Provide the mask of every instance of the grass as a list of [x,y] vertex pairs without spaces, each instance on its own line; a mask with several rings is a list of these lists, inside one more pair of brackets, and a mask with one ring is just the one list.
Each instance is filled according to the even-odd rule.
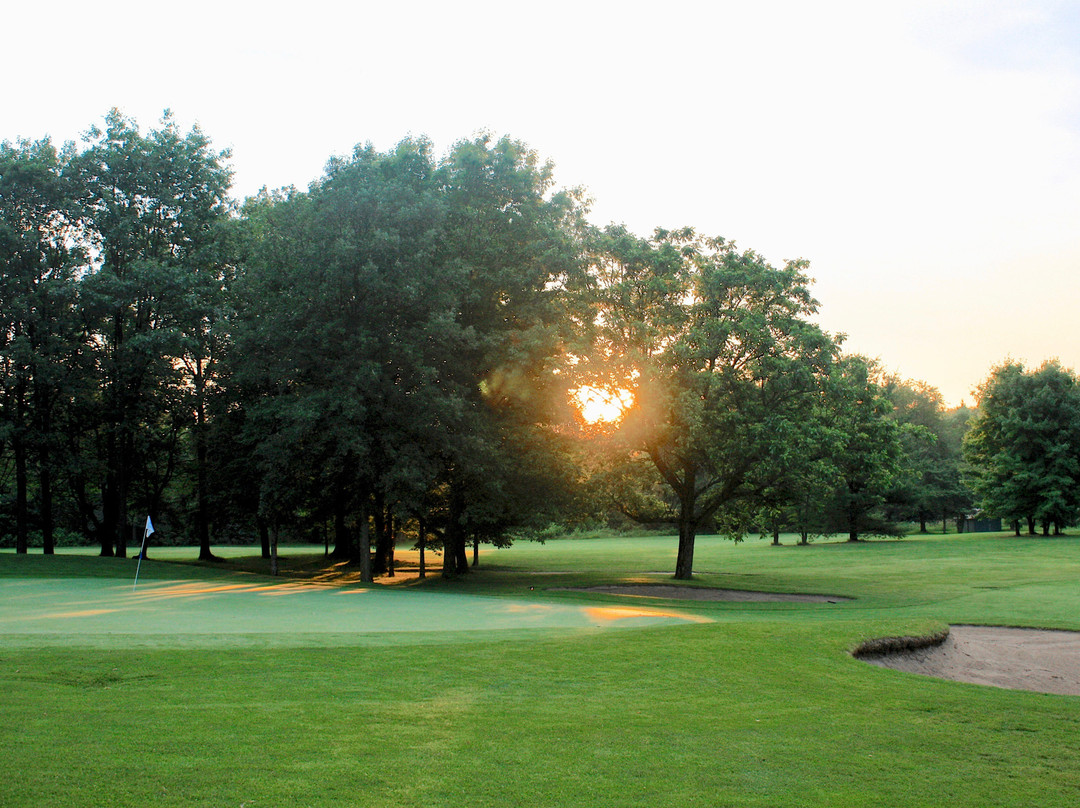
[[[268,586],[257,559],[236,557],[214,566],[145,561],[140,578],[152,593],[182,579],[205,587],[203,595],[147,602],[88,633],[78,617],[46,633],[29,631],[30,610],[96,604],[129,588],[135,562],[65,554],[53,558],[0,556],[0,673],[9,694],[0,704],[0,736],[9,774],[0,783],[0,805],[131,806],[594,806],[1061,806],[1080,799],[1080,699],[946,682],[864,665],[847,652],[873,636],[930,632],[952,621],[1080,629],[1080,540],[951,535],[854,545],[821,543],[806,548],[699,539],[696,585],[845,595],[855,600],[836,604],[673,602],[564,591],[563,587],[623,582],[670,582],[675,539],[663,537],[555,541],[486,552],[477,575],[455,582],[401,576],[391,591],[345,594],[333,588],[278,598],[236,593],[223,586]],[[625,631],[572,622],[531,627],[487,620],[491,609],[567,611],[629,603],[675,610],[701,620],[630,621]],[[325,567],[320,553],[287,549],[285,569],[309,575]],[[392,617],[420,631],[372,631],[373,621]],[[354,612],[351,604],[370,595],[375,612]],[[192,558],[187,550],[154,551],[154,558]],[[261,624],[234,625],[251,613],[265,611]]]

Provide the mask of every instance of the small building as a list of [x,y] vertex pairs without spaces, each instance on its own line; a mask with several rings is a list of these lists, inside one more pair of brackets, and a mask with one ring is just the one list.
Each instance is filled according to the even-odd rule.
[[1000,518],[990,518],[982,511],[980,510],[965,516],[959,527],[959,532],[966,533],[998,532],[1002,530],[1002,522]]

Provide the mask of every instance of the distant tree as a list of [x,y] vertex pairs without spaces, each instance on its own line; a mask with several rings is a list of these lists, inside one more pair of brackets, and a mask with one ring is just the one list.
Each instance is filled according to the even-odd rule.
[[822,517],[825,532],[847,532],[849,541],[859,541],[864,534],[893,535],[898,530],[883,514],[882,507],[903,469],[903,427],[891,415],[893,407],[879,381],[880,373],[875,363],[859,355],[847,355],[833,366],[826,393],[827,422],[839,439],[834,443],[832,461],[837,471],[838,484],[831,497],[825,499]]
[[954,518],[959,525],[974,506],[975,494],[968,480],[967,465],[963,452],[963,439],[969,428],[969,423],[975,411],[963,405],[943,412],[939,441],[944,454],[943,472],[938,481],[940,497],[938,514],[942,521],[943,532],[947,531],[947,519]]
[[636,401],[611,439],[614,452],[605,472],[623,512],[639,521],[674,524],[680,533],[675,578],[692,578],[695,538],[702,525],[713,524],[738,537],[744,529],[766,485],[757,470],[782,448],[784,435],[811,411],[836,350],[835,342],[808,320],[818,306],[809,293],[805,261],[791,261],[778,270],[753,251],[741,251],[723,239],[698,238],[691,230],[658,231],[650,241],[636,237],[616,226],[601,234],[594,256],[596,355],[607,359],[608,374],[616,385],[632,388]]
[[961,442],[966,423],[963,418],[945,410],[939,391],[925,383],[912,381],[889,375],[883,379],[884,392],[893,404],[892,417],[902,425],[901,442],[904,450],[901,469],[888,496],[890,510],[901,518],[918,521],[921,533],[927,532],[927,521],[939,517],[945,526],[948,517],[961,514],[972,505],[972,494],[963,483],[961,469],[962,462]]
[[799,533],[799,544],[808,544],[811,536],[821,534],[829,529],[822,519],[822,504],[827,502],[841,482],[837,458],[847,436],[837,427],[823,387],[818,399],[800,420],[779,427],[775,451],[758,465],[756,475],[761,482],[760,509],[757,519],[763,532],[771,530],[774,544],[780,544],[780,533],[784,528]]
[[1026,520],[1030,535],[1040,523],[1045,534],[1075,523],[1080,511],[1080,385],[1074,373],[1051,360],[1034,371],[1026,371],[1021,363],[1007,362],[995,369],[977,392],[978,411],[964,440],[964,452],[973,472],[975,489],[983,508],[988,512],[1019,524]]

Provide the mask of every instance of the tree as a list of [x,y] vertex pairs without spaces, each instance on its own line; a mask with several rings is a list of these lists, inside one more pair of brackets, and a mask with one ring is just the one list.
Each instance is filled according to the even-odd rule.
[[738,251],[732,242],[698,237],[690,230],[658,231],[650,241],[638,238],[615,226],[602,233],[594,254],[596,355],[605,358],[611,383],[631,387],[636,401],[611,440],[619,450],[608,468],[608,478],[617,482],[614,493],[625,513],[640,521],[674,523],[680,532],[675,578],[692,578],[695,536],[702,525],[713,522],[740,536],[767,485],[759,472],[766,460],[781,448],[783,434],[810,411],[836,351],[836,342],[808,320],[818,307],[809,292],[806,261],[790,261],[778,270],[753,251]]
[[901,441],[904,448],[902,470],[888,496],[890,509],[902,518],[918,521],[921,533],[927,532],[927,522],[932,518],[940,518],[945,531],[947,518],[961,514],[971,506],[971,493],[963,483],[961,471],[962,456],[961,443],[966,424],[964,417],[944,409],[940,393],[925,383],[906,380],[890,375],[883,379],[884,392],[893,405],[892,416],[902,426]]
[[95,127],[87,134],[88,147],[76,160],[82,192],[81,211],[90,231],[97,262],[80,286],[87,329],[93,334],[100,379],[98,410],[104,466],[99,508],[84,502],[84,516],[98,534],[102,555],[124,555],[131,526],[129,515],[136,468],[144,479],[153,470],[147,463],[157,461],[156,477],[143,497],[162,491],[174,469],[171,457],[152,456],[144,450],[154,444],[160,450],[175,451],[179,431],[190,423],[181,408],[183,379],[180,359],[198,348],[185,335],[184,315],[194,314],[190,301],[208,245],[216,236],[216,225],[227,215],[230,172],[226,166],[227,152],[215,152],[198,127],[183,135],[168,111],[159,128],[144,135],[135,123],[114,110],[107,115],[104,130]]
[[969,484],[966,471],[967,465],[963,453],[963,440],[975,412],[964,404],[956,408],[945,411],[943,415],[939,440],[942,447],[944,473],[938,479],[939,488],[938,513],[942,520],[943,532],[947,530],[947,520],[954,517],[960,525],[974,506],[974,492]]
[[858,355],[846,355],[834,365],[829,379],[825,398],[828,423],[834,435],[832,462],[836,469],[839,484],[825,501],[821,518],[824,523],[824,532],[847,532],[849,541],[859,541],[864,534],[890,535],[896,533],[896,527],[879,512],[903,468],[903,426],[891,415],[893,407],[879,381],[881,374],[874,362]]
[[[247,388],[249,422],[261,435],[258,441],[265,504],[283,518],[293,518],[300,509],[333,513],[338,553],[367,562],[363,536],[375,528],[375,572],[390,568],[396,526],[415,518],[442,534],[448,575],[467,571],[466,539],[492,540],[555,500],[538,498],[550,467],[551,431],[543,428],[564,320],[565,282],[579,252],[573,240],[578,211],[574,195],[551,193],[551,169],[519,142],[481,138],[460,142],[442,162],[434,160],[426,140],[406,140],[385,154],[366,146],[328,164],[325,176],[307,191],[261,196],[244,209],[253,248],[239,287],[243,299],[238,326],[239,381]],[[360,528],[361,547],[353,545],[353,527]]]
[[780,544],[779,535],[783,526],[800,534],[799,544],[809,544],[810,536],[829,532],[830,528],[823,518],[823,505],[828,502],[842,482],[837,459],[847,436],[837,427],[832,407],[826,398],[827,387],[823,387],[816,402],[800,419],[778,425],[775,450],[757,466],[756,477],[761,480],[760,507],[757,519],[763,532],[771,528],[774,545]]
[[575,285],[579,280],[583,209],[576,191],[554,191],[552,166],[523,144],[506,137],[492,143],[487,136],[458,142],[440,168],[440,177],[446,200],[445,263],[453,318],[437,322],[441,335],[436,342],[448,349],[438,358],[439,380],[452,405],[443,455],[448,521],[444,536],[444,574],[467,573],[466,541],[497,540],[513,527],[550,514],[566,501],[569,485],[568,456],[551,427],[565,401],[565,386],[558,375],[564,368]]
[[409,361],[425,341],[409,338],[430,319],[429,306],[438,310],[443,294],[432,266],[442,212],[434,185],[429,143],[409,140],[388,155],[359,147],[350,160],[331,161],[325,177],[305,194],[295,191],[250,201],[244,213],[254,238],[239,290],[242,297],[237,339],[243,362],[237,371],[251,398],[249,423],[262,437],[257,441],[262,478],[262,512],[266,518],[290,518],[307,494],[324,499],[335,520],[337,553],[368,562],[367,547],[354,548],[349,521],[360,510],[361,535],[365,537],[370,503],[379,479],[376,441],[383,420],[396,417],[406,430],[420,414],[413,405],[413,393],[423,398],[431,394]]
[[73,154],[70,147],[58,152],[49,139],[0,144],[0,364],[3,368],[0,430],[12,448],[16,492],[15,515],[17,552],[26,553],[31,519],[29,500],[30,476],[35,465],[38,498],[37,519],[45,554],[54,552],[53,484],[63,447],[55,424],[81,344],[74,317],[76,270],[83,256],[75,240],[76,225],[68,168]]
[[1026,371],[1021,363],[1007,362],[994,369],[977,392],[978,410],[964,439],[964,451],[973,473],[976,493],[985,511],[1017,523],[1027,520],[1029,534],[1034,534],[1036,525],[1041,522],[1045,535],[1052,527],[1056,535],[1065,526],[1075,523],[1080,510],[1080,386],[1074,373],[1051,360],[1035,371]]

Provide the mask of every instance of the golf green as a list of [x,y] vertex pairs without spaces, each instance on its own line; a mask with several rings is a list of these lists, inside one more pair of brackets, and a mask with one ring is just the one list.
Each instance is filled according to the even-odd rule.
[[131,581],[106,578],[12,578],[0,580],[0,632],[6,644],[47,642],[50,636],[65,642],[129,646],[147,643],[160,646],[195,647],[244,642],[273,646],[275,639],[295,644],[296,635],[358,635],[399,634],[636,627],[711,621],[698,615],[663,608],[580,604],[464,594],[390,590],[383,587],[333,586],[232,577],[215,580],[195,579],[151,580],[134,587]]

